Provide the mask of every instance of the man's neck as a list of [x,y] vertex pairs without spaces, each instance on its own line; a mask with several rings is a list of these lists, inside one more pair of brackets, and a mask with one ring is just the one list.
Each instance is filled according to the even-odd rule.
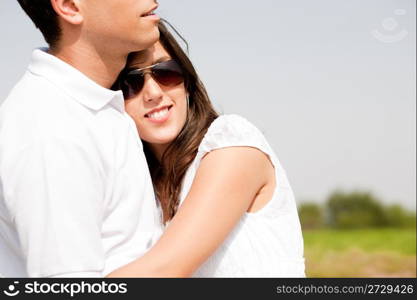
[[51,49],[49,53],[69,64],[100,85],[106,88],[110,88],[117,78],[118,74],[125,67],[127,55],[119,54],[114,52],[110,54],[111,51],[105,51],[77,43],[71,45],[67,45],[58,49]]

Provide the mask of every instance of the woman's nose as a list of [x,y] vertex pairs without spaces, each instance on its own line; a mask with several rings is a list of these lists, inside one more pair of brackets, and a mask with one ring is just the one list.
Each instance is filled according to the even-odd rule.
[[145,77],[144,82],[143,93],[144,101],[147,102],[158,101],[162,100],[163,96],[163,92],[157,81],[156,81],[149,73],[144,75]]

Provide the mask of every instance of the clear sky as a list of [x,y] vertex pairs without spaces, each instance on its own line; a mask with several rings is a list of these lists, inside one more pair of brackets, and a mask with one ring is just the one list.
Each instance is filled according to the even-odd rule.
[[[191,56],[218,110],[223,113],[234,113],[242,115],[254,123],[263,131],[275,150],[288,175],[299,203],[310,200],[321,202],[336,188],[348,190],[359,189],[371,191],[387,203],[399,203],[413,210],[416,205],[416,0],[209,0],[160,0],[159,14],[176,26],[189,43]],[[27,65],[32,49],[45,44],[41,36],[21,10],[16,0],[0,0],[0,33],[1,37],[0,56],[0,104],[23,73]]]

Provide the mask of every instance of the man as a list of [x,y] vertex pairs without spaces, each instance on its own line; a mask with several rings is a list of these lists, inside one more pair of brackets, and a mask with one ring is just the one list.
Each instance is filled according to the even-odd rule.
[[109,89],[124,66],[128,53],[145,49],[157,41],[159,37],[158,26],[159,18],[153,13],[158,4],[153,0],[17,0],[21,6],[41,31],[49,45],[49,49],[34,51],[27,71],[0,108],[0,273],[7,277],[101,277],[141,256],[161,233],[160,213],[155,200],[149,173],[135,125],[124,111],[124,100],[121,92]]

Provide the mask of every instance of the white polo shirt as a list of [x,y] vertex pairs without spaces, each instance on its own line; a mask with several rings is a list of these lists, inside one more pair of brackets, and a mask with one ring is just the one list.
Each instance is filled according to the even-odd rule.
[[103,88],[69,65],[42,50],[35,50],[27,71],[0,108],[0,274],[7,277],[101,277],[143,255],[159,236],[162,230],[160,210],[156,202],[148,168],[139,137],[134,122],[125,112],[123,94]]

